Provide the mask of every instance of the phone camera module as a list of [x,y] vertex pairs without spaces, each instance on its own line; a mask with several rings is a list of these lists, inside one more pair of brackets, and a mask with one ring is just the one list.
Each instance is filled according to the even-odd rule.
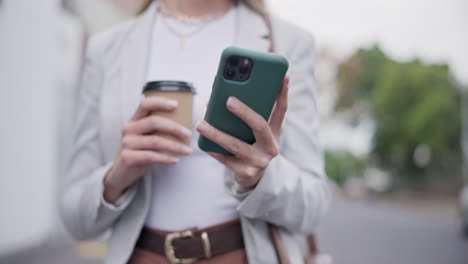
[[242,82],[248,80],[254,65],[252,59],[242,56],[238,56],[234,55],[227,58],[226,62],[225,60],[224,72],[223,74],[225,79],[233,81]]

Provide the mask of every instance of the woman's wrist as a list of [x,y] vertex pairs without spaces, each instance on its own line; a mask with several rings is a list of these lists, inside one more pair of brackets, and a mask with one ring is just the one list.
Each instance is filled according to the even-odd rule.
[[115,204],[115,203],[120,197],[124,192],[124,188],[120,188],[114,184],[111,180],[112,176],[112,168],[104,178],[103,183],[104,188],[103,197],[105,201],[111,204]]

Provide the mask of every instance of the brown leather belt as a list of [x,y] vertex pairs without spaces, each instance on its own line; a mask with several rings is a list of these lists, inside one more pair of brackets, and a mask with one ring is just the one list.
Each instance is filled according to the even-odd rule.
[[138,239],[136,247],[153,252],[162,256],[166,256],[171,263],[177,263],[184,264],[191,263],[199,259],[206,258],[227,253],[234,250],[244,248],[241,226],[240,222],[237,220],[216,226],[201,230],[190,230],[170,233],[157,231],[146,227],[144,227]]

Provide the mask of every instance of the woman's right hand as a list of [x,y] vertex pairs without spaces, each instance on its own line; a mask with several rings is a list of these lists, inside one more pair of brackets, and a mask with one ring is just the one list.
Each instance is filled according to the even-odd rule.
[[170,140],[154,134],[155,132],[169,134],[181,139],[188,139],[191,135],[191,131],[175,121],[156,115],[150,115],[154,111],[173,111],[177,106],[177,101],[162,97],[153,96],[142,99],[135,113],[128,123],[123,127],[121,140],[119,150],[115,158],[113,166],[104,179],[104,199],[111,204],[115,203],[120,196],[124,193],[127,188],[139,179],[155,164],[173,164],[178,162],[178,156],[192,154],[191,148],[184,144]]

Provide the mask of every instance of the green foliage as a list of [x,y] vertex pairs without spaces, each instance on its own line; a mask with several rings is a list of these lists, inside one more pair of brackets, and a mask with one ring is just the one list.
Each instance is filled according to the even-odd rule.
[[[409,62],[398,62],[387,57],[377,46],[367,50],[360,50],[341,65],[338,72],[339,94],[337,109],[343,110],[363,101],[371,105],[368,110],[376,122],[376,130],[373,140],[373,153],[380,165],[394,172],[401,177],[416,179],[429,174],[437,174],[443,177],[450,175],[460,176],[461,161],[460,136],[461,117],[460,102],[460,91],[447,65],[429,65],[417,60]],[[414,163],[414,151],[420,145],[427,145],[431,152],[431,162],[426,166],[420,166]]]
[[450,77],[450,73],[446,65],[425,65],[418,61],[406,63],[399,63],[390,61],[385,64],[375,86],[375,90],[372,95],[373,108],[374,116],[377,122],[377,130],[375,136],[374,152],[378,154],[385,166],[406,170],[410,170],[414,173],[421,171],[414,165],[413,156],[415,148],[420,144],[424,144],[430,147],[433,156],[432,167],[447,170],[453,166],[446,166],[446,157],[456,158],[459,154],[460,130],[460,95]]
[[338,98],[337,109],[345,109],[351,107],[360,101],[368,99],[374,87],[381,69],[388,60],[388,59],[378,46],[375,46],[367,50],[363,49],[358,50],[351,58],[339,65],[337,76],[339,94],[342,95]]
[[338,184],[341,185],[350,177],[357,177],[362,176],[365,168],[365,162],[361,160],[356,157],[351,153],[346,151],[326,151],[325,154],[325,169],[328,176],[330,178]]

